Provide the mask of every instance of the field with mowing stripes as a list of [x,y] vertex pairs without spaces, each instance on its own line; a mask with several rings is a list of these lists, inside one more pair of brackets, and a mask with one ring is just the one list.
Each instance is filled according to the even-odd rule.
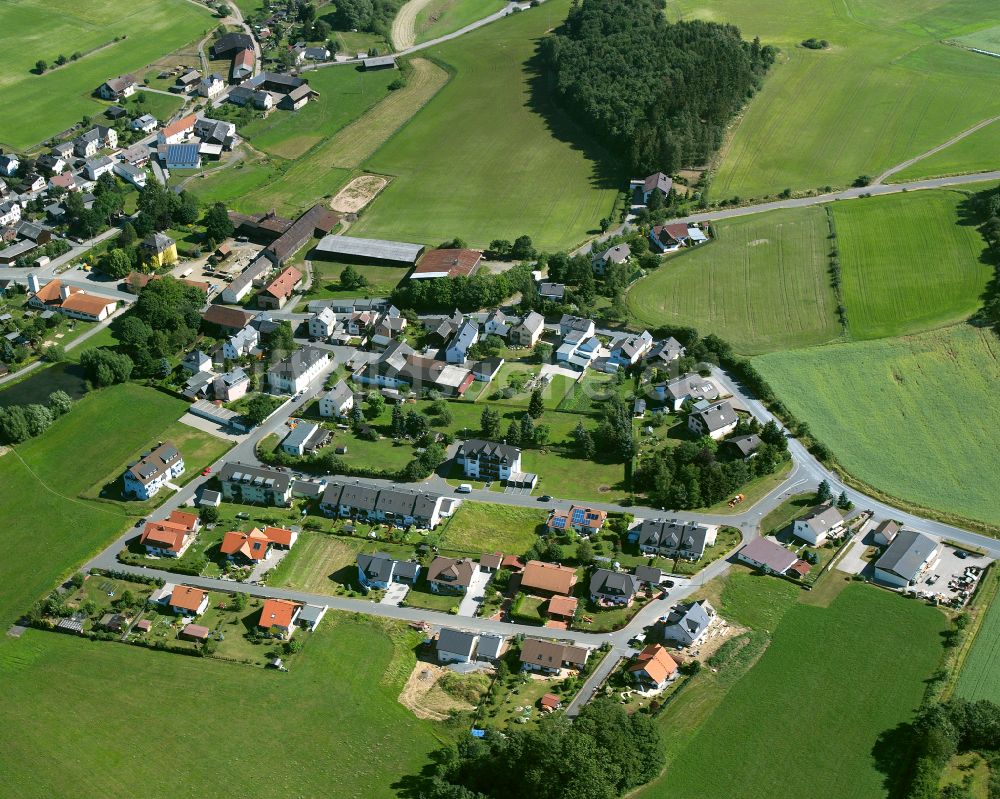
[[1000,376],[1000,346],[993,332],[960,325],[914,336],[844,344],[765,355],[753,361],[789,409],[824,443],[851,474],[901,499],[993,524],[1000,524],[1000,509],[996,501],[996,475],[1000,473],[1000,454],[995,446],[996,430],[1000,428],[1000,398],[996,390]]
[[844,297],[848,312],[849,331],[855,340],[900,335],[942,326],[967,319],[981,306],[983,292],[992,275],[992,269],[980,261],[986,245],[975,226],[959,223],[959,205],[967,195],[952,191],[923,191],[892,196],[856,200],[832,205],[840,252]]
[[506,5],[505,0],[432,0],[418,12],[415,22],[415,34],[417,42],[427,41],[450,33],[500,10]]
[[[441,61],[454,71],[450,82],[419,112],[401,133],[390,140],[363,166],[370,171],[395,177],[352,229],[352,234],[434,244],[459,235],[473,246],[485,246],[494,238],[512,239],[528,233],[538,248],[549,250],[577,245],[610,210],[624,175],[603,173],[582,144],[586,135],[552,107],[544,88],[534,92],[530,61],[544,32],[564,19],[569,0],[551,0],[427,51],[427,57]],[[542,114],[535,105],[543,103]]]
[[991,171],[1000,168],[1000,119],[935,154],[889,177],[888,182],[904,182],[912,180],[949,175]]
[[[0,5],[0,25],[4,46],[0,50],[0,144],[17,149],[28,148],[78,122],[83,115],[98,115],[104,106],[90,95],[107,78],[138,70],[214,28],[215,22],[207,9],[183,0],[136,0],[127,4],[116,0],[91,0],[85,4],[68,0],[21,0]],[[68,58],[78,51],[83,57],[40,75],[32,74],[36,61],[42,59],[52,65],[61,53]]]
[[[925,680],[932,674],[941,654],[940,635],[947,623],[940,611],[867,586],[848,585],[827,608],[797,603],[784,613],[762,658],[728,693],[686,744],[673,754],[664,775],[636,793],[643,799],[680,796],[701,799],[735,796],[751,799],[794,796],[820,796],[837,799],[883,796],[899,773],[875,759],[879,735],[908,720],[922,698]],[[669,743],[672,736],[672,709],[660,717]],[[791,777],[791,764],[800,764]],[[678,705],[686,703],[682,692]]]
[[[711,189],[712,198],[753,197],[780,192],[783,188],[811,189],[828,185],[846,185],[862,174],[878,175],[882,170],[929,149],[1000,110],[997,102],[1000,61],[941,43],[942,39],[968,32],[971,20],[977,27],[1000,23],[1000,7],[992,0],[910,2],[906,0],[848,0],[844,3],[805,3],[795,0],[672,0],[667,4],[670,17],[702,18],[736,24],[748,40],[755,36],[782,49],[777,62],[740,121],[723,153]],[[829,40],[828,50],[816,51],[802,48],[800,42],[810,36]]]
[[630,312],[643,326],[691,325],[706,333],[713,332],[728,340],[739,353],[752,354],[822,343],[836,339],[841,331],[836,316],[836,302],[828,273],[828,222],[823,208],[804,208],[776,211],[717,223],[714,227],[717,240],[682,255],[665,258],[662,266],[633,285],[627,296]]
[[956,37],[954,40],[961,45],[967,47],[985,51],[994,55],[1000,55],[1000,24],[992,27],[961,36]]
[[970,700],[986,699],[1000,704],[1000,671],[997,667],[1000,657],[1000,602],[994,600],[980,629],[970,652],[965,662],[955,690],[957,695]]

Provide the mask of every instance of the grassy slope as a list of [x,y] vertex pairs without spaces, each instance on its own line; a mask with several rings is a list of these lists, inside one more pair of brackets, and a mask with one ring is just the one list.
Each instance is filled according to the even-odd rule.
[[[29,631],[23,639],[0,641],[0,677],[5,685],[0,708],[9,730],[16,730],[0,754],[0,770],[7,774],[8,793],[21,797],[88,796],[186,796],[191,795],[275,797],[329,795],[332,784],[338,797],[397,797],[396,780],[418,772],[437,743],[430,728],[395,701],[413,663],[413,636],[397,632],[390,639],[376,623],[328,615],[289,673],[270,672],[216,661],[153,652],[112,643],[90,643],[51,633]],[[40,762],[40,752],[74,751],[74,757],[47,759],[45,768],[29,767]]]
[[[532,109],[531,77],[526,66],[542,33],[562,20],[568,8],[568,0],[550,0],[544,4],[427,51],[428,56],[443,61],[456,71],[452,79],[400,134],[388,141],[365,166],[369,170],[397,176],[352,229],[352,234],[433,243],[458,235],[473,245],[486,245],[494,238],[512,239],[527,232],[539,248],[550,249],[567,247],[581,240],[611,208],[620,176],[598,174],[598,168],[577,145],[552,132],[553,123],[559,130],[571,128],[567,120],[549,109],[544,117]],[[578,142],[582,132],[573,129],[572,142]]]
[[[0,627],[15,618],[54,585],[57,578],[107,542],[133,521],[119,504],[82,502],[76,496],[94,487],[150,444],[180,415],[187,404],[155,391],[128,384],[91,393],[39,438],[24,443],[0,459],[0,515],[9,521],[7,556],[0,561]],[[217,440],[197,431],[180,444],[184,456],[213,460],[218,454]]]
[[416,42],[424,42],[445,35],[460,29],[503,8],[507,4],[502,0],[432,0],[417,14],[415,25]]
[[[996,92],[1000,62],[937,42],[972,25],[983,27],[1000,20],[1000,13],[992,0],[964,0],[948,3],[931,0],[850,0],[846,3],[802,3],[797,0],[680,0],[670,4],[670,16],[700,17],[737,24],[748,39],[757,35],[782,49],[778,62],[742,119],[721,162],[712,189],[713,197],[754,196],[777,192],[786,187],[808,189],[830,184],[846,184],[862,173],[873,174],[929,149],[997,111]],[[826,38],[832,45],[828,51],[810,51],[797,44],[807,37]]]
[[871,753],[879,735],[907,719],[922,697],[924,683],[940,657],[939,633],[945,628],[945,617],[933,609],[869,587],[851,585],[827,608],[796,605],[789,610],[775,631],[772,644],[758,664],[741,680],[669,767],[666,776],[639,793],[645,797],[678,796],[715,798],[720,796],[763,797],[787,796],[862,797],[882,795],[884,776]]
[[477,554],[499,551],[508,554],[521,554],[528,550],[537,539],[538,525],[545,522],[547,514],[539,509],[515,507],[465,501],[448,524],[443,537],[445,547]]
[[956,694],[971,700],[988,699],[994,702],[1000,702],[1000,673],[996,667],[997,659],[1000,654],[1000,602],[994,601],[988,610],[987,615],[979,631],[972,649],[964,665],[956,687]]
[[[35,0],[0,5],[0,28],[4,35],[4,46],[0,52],[0,143],[17,148],[26,148],[72,125],[84,115],[97,115],[103,106],[89,96],[105,79],[142,67],[215,27],[209,12],[183,0],[140,0],[126,4],[112,0],[97,0],[84,4],[63,0],[43,3]],[[101,46],[124,34],[127,38],[39,77],[30,72],[39,58],[52,64],[61,53],[67,56]]]
[[835,314],[836,302],[827,272],[828,228],[825,212],[820,207],[777,211],[715,224],[717,240],[685,255],[666,259],[663,266],[634,285],[628,296],[629,309],[640,323],[653,327],[664,324],[692,325],[706,332],[715,332],[731,342],[739,352],[751,354],[830,341],[840,334]]
[[753,361],[792,412],[812,429],[850,473],[900,498],[993,523],[1000,522],[995,495],[995,477],[1000,471],[1000,462],[993,442],[1000,419],[1000,403],[995,388],[1000,375],[1000,347],[992,332],[960,326],[906,338],[833,345],[818,349],[769,354]]
[[959,205],[966,195],[950,191],[922,191],[909,194],[866,199],[832,206],[841,254],[844,295],[852,338],[863,339],[906,334],[967,319],[981,304],[982,293],[993,271],[980,260],[986,244],[974,226],[958,224]]

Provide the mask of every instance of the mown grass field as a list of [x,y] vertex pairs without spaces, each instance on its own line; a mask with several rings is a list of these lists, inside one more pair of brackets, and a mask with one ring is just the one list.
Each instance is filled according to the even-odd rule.
[[445,35],[462,28],[503,8],[507,4],[502,0],[432,0],[417,14],[414,28],[416,41],[423,42]]
[[[401,133],[390,140],[364,165],[367,170],[396,177],[352,229],[352,234],[433,244],[458,235],[474,246],[485,246],[494,238],[512,239],[528,233],[538,248],[553,250],[579,243],[611,209],[623,175],[603,171],[580,144],[586,135],[552,107],[544,92],[532,93],[531,60],[540,36],[563,20],[569,6],[568,0],[553,0],[427,51],[427,57],[444,62],[454,73],[450,81]],[[544,102],[543,114],[534,106]]]
[[993,54],[1000,54],[1000,25],[994,26],[961,36],[956,37],[955,41],[964,46],[986,51]]
[[[174,796],[191,795],[275,797],[327,795],[334,784],[338,796],[362,799],[399,796],[398,780],[419,772],[438,743],[433,726],[415,717],[395,700],[416,661],[412,649],[420,638],[403,627],[329,613],[286,674],[212,660],[160,653],[109,642],[92,643],[52,633],[29,631],[21,640],[0,640],[0,676],[5,688],[0,707],[10,739],[0,755],[0,768],[5,774],[6,793],[26,798],[59,796]],[[76,752],[76,756],[49,760],[45,768],[35,767],[47,747]],[[267,770],[261,771],[258,747],[265,738]],[[129,743],[153,735],[150,745]]]
[[[664,775],[637,794],[643,798],[675,796],[711,799],[722,797],[824,796],[834,799],[885,795],[885,779],[894,775],[890,751],[882,762],[872,753],[881,734],[908,720],[922,698],[925,682],[941,657],[940,633],[947,627],[944,615],[934,609],[867,586],[848,585],[828,608],[797,604],[786,608],[773,632],[773,640],[761,659],[724,697],[690,739],[672,739],[673,712],[669,709],[660,720],[676,750]],[[720,700],[718,691],[708,701]],[[677,703],[683,709],[685,697]]]
[[900,335],[938,327],[967,319],[982,305],[982,293],[992,276],[992,269],[981,261],[986,245],[975,226],[960,223],[959,207],[967,194],[950,191],[923,191],[837,203],[832,206],[840,251],[844,297],[848,312],[848,328],[854,340]]
[[965,662],[955,690],[957,695],[970,700],[987,699],[1000,704],[1000,671],[996,668],[1000,656],[1000,602],[994,601],[988,610],[971,650]]
[[443,536],[444,546],[450,549],[478,554],[496,552],[519,555],[527,551],[538,538],[538,526],[545,523],[547,513],[540,509],[524,508],[476,502],[464,502],[448,523]]
[[85,502],[77,496],[103,479],[114,469],[135,455],[157,435],[150,431],[163,430],[181,415],[185,403],[143,387],[127,384],[91,393],[40,437],[26,442],[0,457],[0,512],[7,521],[7,556],[0,561],[0,626],[10,622],[53,586],[58,578],[133,522],[121,505]]
[[[104,106],[90,95],[107,78],[137,70],[215,27],[209,11],[182,0],[139,0],[127,4],[114,0],[94,0],[85,4],[63,0],[43,3],[35,0],[0,5],[0,27],[5,41],[0,56],[0,144],[17,149],[25,149],[71,126],[85,115],[98,115]],[[52,65],[60,54],[70,57],[75,52],[88,53],[78,60],[40,76],[32,73],[36,61],[42,59]],[[128,37],[114,42],[119,35]]]
[[[933,147],[997,111],[996,90],[1000,61],[940,43],[944,39],[1000,22],[1000,9],[990,0],[909,2],[905,0],[852,0],[845,4],[774,0],[764,4],[750,0],[678,0],[667,7],[671,17],[701,18],[736,24],[747,40],[756,36],[781,48],[779,59],[765,81],[763,89],[747,108],[722,156],[710,194],[717,198],[762,196],[786,189],[811,189],[829,184],[846,185],[860,174],[879,174],[882,170]],[[821,51],[806,50],[799,43],[810,36],[829,40],[831,48]]]
[[823,208],[805,208],[777,211],[715,223],[716,240],[684,254],[665,258],[662,266],[632,286],[627,296],[630,314],[643,326],[691,325],[705,332],[714,332],[729,341],[739,353],[752,354],[827,342],[837,338],[841,331],[836,316],[836,302],[828,273],[828,224]]
[[1000,471],[1000,457],[994,444],[1000,417],[1000,402],[995,389],[1000,376],[1000,346],[992,332],[962,325],[910,337],[834,345],[815,349],[775,353],[755,359],[754,363],[795,416],[806,423],[851,474],[899,498],[995,524],[1000,522],[1000,513],[996,501],[996,476]]
[[904,182],[917,179],[976,172],[991,171],[1000,167],[1000,121],[998,120],[926,159],[919,161],[907,168],[891,176],[887,182]]

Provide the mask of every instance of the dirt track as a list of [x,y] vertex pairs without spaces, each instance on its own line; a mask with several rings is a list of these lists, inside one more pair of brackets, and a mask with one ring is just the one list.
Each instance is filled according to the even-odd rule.
[[367,205],[388,183],[388,178],[375,175],[362,175],[355,178],[336,195],[330,202],[330,209],[342,213],[356,213]]
[[430,0],[408,0],[400,9],[392,24],[390,38],[397,51],[406,49],[415,45],[415,23],[418,13],[432,1]]

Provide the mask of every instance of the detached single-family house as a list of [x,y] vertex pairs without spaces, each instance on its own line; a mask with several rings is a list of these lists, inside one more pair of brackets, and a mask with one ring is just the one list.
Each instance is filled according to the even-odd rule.
[[715,616],[715,610],[705,599],[701,601],[678,605],[674,607],[668,615],[664,625],[664,640],[675,642],[680,647],[691,646],[700,640],[708,630],[712,620]]
[[660,366],[668,364],[682,357],[686,354],[686,348],[681,345],[677,340],[672,337],[668,337],[665,341],[655,344],[646,357],[646,362],[651,366]]
[[330,437],[330,432],[319,425],[310,422],[300,421],[285,437],[280,444],[281,450],[288,455],[299,457],[312,452],[325,444]]
[[349,415],[354,406],[354,393],[344,380],[340,380],[334,387],[320,397],[318,406],[320,415],[327,418],[343,418]]
[[193,541],[200,526],[199,517],[194,514],[173,510],[167,520],[146,522],[140,537],[140,544],[144,546],[148,554],[163,557],[181,557]]
[[19,203],[12,201],[5,201],[0,204],[0,226],[12,226],[21,220],[22,213],[21,207]]
[[462,466],[464,475],[471,478],[481,480],[507,480],[513,473],[520,472],[521,462],[521,449],[510,445],[476,439],[471,439],[460,444],[455,457],[457,463]]
[[465,320],[445,347],[445,360],[449,363],[462,364],[467,360],[469,348],[476,344],[479,338],[478,326],[470,320]]
[[628,671],[632,678],[642,689],[650,690],[662,690],[678,675],[678,665],[662,645],[653,643],[645,647],[628,667]]
[[729,401],[722,401],[709,406],[703,409],[695,409],[690,412],[688,419],[688,428],[697,435],[706,435],[715,440],[720,440],[733,431],[737,426],[739,418]]
[[301,282],[303,275],[299,270],[289,265],[283,270],[269,283],[262,289],[257,299],[261,308],[281,309],[291,297],[294,291]]
[[718,387],[710,380],[692,373],[674,379],[666,383],[653,386],[654,394],[658,400],[664,402],[675,412],[681,410],[684,402],[689,400],[695,402],[702,400],[710,402],[716,400],[719,395]]
[[118,77],[109,79],[102,84],[97,91],[98,95],[104,100],[113,101],[122,99],[133,95],[136,91],[136,82],[130,75],[124,75]]
[[288,529],[266,526],[262,529],[256,528],[248,532],[240,531],[230,531],[226,532],[220,545],[220,552],[232,561],[239,561],[254,564],[266,559],[273,549],[290,550],[297,540],[298,533]]
[[362,590],[386,590],[392,582],[413,586],[416,582],[421,568],[419,563],[411,560],[405,561],[398,560],[385,553],[377,552],[373,554],[359,554],[356,559],[358,570],[358,580]]
[[311,382],[318,376],[329,363],[329,355],[327,351],[309,347],[305,347],[270,368],[267,373],[269,385],[273,391],[290,394],[296,394],[308,387]]
[[529,347],[534,347],[541,337],[544,330],[544,316],[532,310],[517,324],[512,327],[509,334],[509,342],[512,346]]
[[126,162],[115,162],[113,166],[113,173],[140,189],[145,187],[147,183],[147,174],[145,170]]
[[183,474],[185,469],[184,461],[179,451],[171,442],[164,442],[127,468],[123,476],[125,494],[144,501],[156,495],[162,486]]
[[337,321],[335,313],[328,307],[324,307],[319,311],[313,314],[308,321],[308,330],[311,337],[322,339],[327,339],[333,334]]
[[95,158],[89,159],[85,162],[84,172],[89,180],[95,181],[102,175],[112,172],[114,168],[114,163],[108,156],[99,156]]
[[604,605],[630,605],[638,587],[637,582],[633,575],[613,571],[606,569],[597,569],[590,578],[589,591],[591,601]]
[[568,511],[554,510],[550,512],[546,525],[550,531],[561,532],[567,529],[571,529],[582,535],[590,535],[600,532],[608,516],[606,511],[573,505]]
[[559,324],[559,331],[561,336],[565,337],[569,336],[573,333],[577,333],[581,339],[587,339],[593,337],[596,332],[596,327],[593,320],[568,314],[564,314],[561,318]]
[[555,362],[575,371],[582,372],[586,370],[599,355],[600,347],[599,339],[593,335],[587,335],[584,331],[572,330],[565,337],[555,352]]
[[474,657],[479,636],[475,633],[449,628],[441,628],[436,644],[437,660],[441,663],[471,663]]
[[250,378],[242,367],[236,367],[231,370],[215,377],[213,381],[213,391],[215,399],[224,402],[234,402],[245,396],[249,388]]
[[621,243],[604,250],[596,254],[592,262],[594,272],[599,275],[604,275],[608,264],[625,264],[631,256],[631,251],[628,243]]
[[429,586],[434,593],[442,593],[461,594],[466,592],[470,586],[473,578],[477,573],[479,568],[477,563],[467,558],[459,559],[437,556],[428,568],[427,579]]
[[844,529],[844,518],[838,509],[832,506],[821,506],[813,509],[803,516],[795,520],[793,526],[793,534],[799,538],[815,546],[822,546],[828,538],[835,537]]
[[506,339],[510,332],[511,326],[509,318],[500,310],[495,310],[488,316],[483,324],[483,332],[485,336],[495,335]]
[[132,130],[148,134],[156,130],[159,124],[156,118],[149,114],[144,114],[131,121],[130,126]]
[[882,546],[887,546],[891,544],[901,529],[899,524],[892,520],[883,520],[875,529],[872,535],[872,539],[875,544]]
[[140,253],[143,261],[157,268],[178,262],[178,255],[175,241],[170,237],[162,233],[157,232],[152,234],[142,241],[140,245]]
[[798,556],[794,553],[767,538],[756,538],[740,549],[736,555],[736,559],[753,567],[783,575],[798,561]]
[[525,671],[537,671],[550,674],[558,673],[563,668],[583,669],[591,652],[588,648],[535,638],[525,638],[521,647],[520,660]]
[[577,581],[577,574],[574,568],[536,560],[532,560],[527,563],[521,576],[521,583],[520,588],[527,593],[533,593],[547,596],[558,595],[570,596]]
[[479,637],[476,653],[476,660],[495,663],[500,659],[507,650],[508,646],[508,639],[504,636],[497,634],[485,633],[481,633]]
[[173,613],[191,617],[201,616],[208,608],[209,600],[208,592],[191,586],[175,585],[167,603]]
[[912,530],[902,529],[897,533],[892,542],[875,564],[874,579],[894,587],[903,588],[916,582],[924,571],[935,566],[940,556],[941,546],[937,541],[924,534]]
[[193,136],[195,124],[197,120],[197,114],[190,114],[164,127],[157,135],[158,144],[167,145],[181,144]]
[[637,582],[641,585],[645,584],[652,588],[658,586],[667,575],[659,568],[642,565],[640,565],[635,568],[634,574]]
[[565,284],[552,282],[541,282],[538,288],[538,294],[541,299],[559,303],[563,302],[565,296],[566,288]]
[[223,357],[229,360],[236,360],[251,355],[259,342],[259,333],[257,329],[250,325],[248,325],[237,333],[229,337],[223,344]]
[[754,456],[763,443],[761,438],[755,434],[749,434],[728,439],[721,445],[734,456],[744,460],[749,460]]
[[13,177],[17,172],[20,166],[20,161],[17,155],[13,153],[0,153],[0,175],[7,177]]
[[687,245],[691,237],[686,224],[682,223],[654,225],[650,231],[649,238],[654,248],[661,253],[676,251]]
[[607,363],[616,368],[628,368],[638,363],[651,349],[653,345],[653,339],[650,333],[644,330],[641,334],[629,334],[616,338],[611,344],[609,357]]
[[225,83],[220,75],[216,73],[212,73],[202,78],[198,86],[198,94],[203,97],[213,100],[222,94],[225,88]]
[[672,187],[672,178],[661,172],[656,172],[642,179],[635,179],[630,181],[630,187],[632,191],[632,205],[646,206],[650,197],[654,191],[659,190],[665,196],[669,193]]
[[303,608],[303,604],[283,599],[267,598],[263,605],[257,627],[264,630],[274,637],[287,640],[291,638],[295,630],[295,624]]

